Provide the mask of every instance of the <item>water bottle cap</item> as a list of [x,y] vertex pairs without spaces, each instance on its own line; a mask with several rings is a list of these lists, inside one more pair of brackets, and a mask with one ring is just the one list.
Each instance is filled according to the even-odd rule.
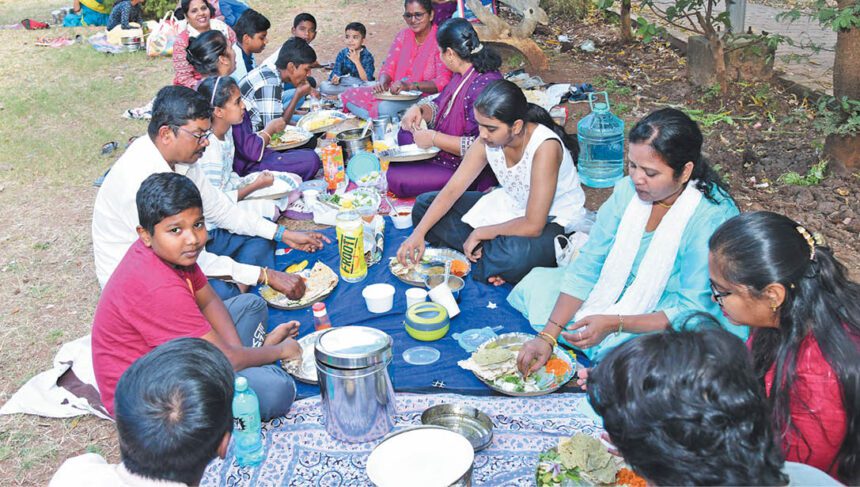
[[248,386],[247,381],[248,380],[244,377],[240,376],[235,379],[234,387],[237,392],[242,392],[246,390]]
[[595,103],[593,106],[593,110],[596,112],[604,112],[608,111],[608,107],[606,103],[605,103],[599,102],[601,103]]

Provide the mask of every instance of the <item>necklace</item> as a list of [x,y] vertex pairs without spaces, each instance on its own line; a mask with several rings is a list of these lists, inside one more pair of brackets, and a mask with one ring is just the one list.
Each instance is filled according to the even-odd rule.
[[670,204],[668,204],[658,201],[654,203],[656,203],[659,206],[669,209],[670,208],[674,205]]

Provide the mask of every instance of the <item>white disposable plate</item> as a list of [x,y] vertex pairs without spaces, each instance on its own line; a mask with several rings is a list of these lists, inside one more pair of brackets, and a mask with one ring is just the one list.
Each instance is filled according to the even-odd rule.
[[474,451],[472,445],[464,436],[444,428],[433,426],[419,426],[394,433],[385,438],[369,455],[366,466],[366,471],[371,481],[379,487],[435,487],[451,485],[468,472],[474,460]]

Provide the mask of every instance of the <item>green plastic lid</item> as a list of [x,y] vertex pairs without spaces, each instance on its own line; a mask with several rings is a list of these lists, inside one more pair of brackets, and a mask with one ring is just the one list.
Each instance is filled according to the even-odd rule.
[[608,110],[608,105],[605,103],[600,102],[602,103],[595,103],[593,106],[593,110],[596,112],[607,112]]

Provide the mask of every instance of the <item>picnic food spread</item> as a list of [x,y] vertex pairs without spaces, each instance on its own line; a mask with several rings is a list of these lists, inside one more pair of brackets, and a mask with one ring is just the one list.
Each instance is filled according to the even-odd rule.
[[[622,461],[608,452],[606,447],[600,440],[580,432],[568,438],[564,438],[559,441],[558,446],[550,449],[540,454],[536,474],[536,482],[539,487],[554,487],[564,485],[632,485],[617,482],[617,476],[621,468]],[[628,482],[634,482],[637,477],[630,469],[625,469],[624,480]]]

